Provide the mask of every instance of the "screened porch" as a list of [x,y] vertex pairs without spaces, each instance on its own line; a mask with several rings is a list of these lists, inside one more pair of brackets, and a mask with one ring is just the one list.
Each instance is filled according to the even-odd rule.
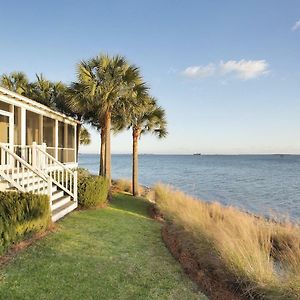
[[42,105],[38,104],[35,106],[22,103],[8,97],[2,95],[0,98],[0,143],[5,144],[14,152],[26,160],[29,160],[32,145],[37,145],[41,147],[48,153],[60,162],[64,164],[77,164],[76,135],[77,123],[70,118],[46,108]]

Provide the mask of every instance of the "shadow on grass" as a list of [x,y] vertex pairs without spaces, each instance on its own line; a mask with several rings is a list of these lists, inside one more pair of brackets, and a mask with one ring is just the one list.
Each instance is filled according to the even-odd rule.
[[151,204],[146,200],[142,198],[138,197],[135,197],[129,194],[122,193],[118,193],[113,196],[113,200],[111,201],[110,206],[111,208],[119,210],[142,217],[146,218],[150,218],[149,213],[149,208]]

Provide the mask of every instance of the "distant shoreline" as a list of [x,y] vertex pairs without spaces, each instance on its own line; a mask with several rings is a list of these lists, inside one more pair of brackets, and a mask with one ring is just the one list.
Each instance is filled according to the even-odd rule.
[[[261,154],[257,153],[259,154],[202,154],[204,153],[199,154],[195,153],[197,154],[191,153],[193,154],[160,154],[142,153],[138,155],[141,156],[197,156],[222,156],[284,156],[300,156],[300,152],[299,154],[279,153]],[[112,155],[126,155],[130,156],[133,154],[129,153],[112,153]],[[99,155],[99,153],[79,153],[79,155]]]

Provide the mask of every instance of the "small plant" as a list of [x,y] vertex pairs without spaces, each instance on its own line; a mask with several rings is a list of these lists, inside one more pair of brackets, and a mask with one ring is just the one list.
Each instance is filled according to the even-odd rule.
[[109,188],[107,179],[100,176],[91,175],[85,172],[80,172],[78,178],[78,203],[81,208],[94,208],[99,207],[105,204],[107,200]]

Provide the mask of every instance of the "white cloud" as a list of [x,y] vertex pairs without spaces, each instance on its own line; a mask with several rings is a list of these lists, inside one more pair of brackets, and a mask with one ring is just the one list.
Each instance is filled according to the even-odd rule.
[[241,60],[239,61],[232,60],[225,62],[221,61],[220,64],[220,71],[224,74],[232,73],[237,75],[240,79],[246,80],[256,78],[267,73],[268,73],[268,65],[266,61],[264,60]]
[[214,75],[215,71],[215,65],[213,64],[209,64],[205,66],[192,66],[188,67],[182,72],[184,76],[191,78],[201,78],[208,77]]
[[291,29],[292,31],[296,31],[296,30],[300,29],[300,20],[298,20],[293,26]]
[[253,79],[259,77],[268,73],[269,72],[268,67],[268,63],[264,60],[243,60],[238,61],[234,60],[230,60],[226,62],[221,61],[219,64],[215,64],[211,63],[205,66],[190,66],[185,69],[182,73],[186,77],[194,79],[199,78],[203,78],[211,76],[223,76],[231,74],[241,79],[246,80]]

